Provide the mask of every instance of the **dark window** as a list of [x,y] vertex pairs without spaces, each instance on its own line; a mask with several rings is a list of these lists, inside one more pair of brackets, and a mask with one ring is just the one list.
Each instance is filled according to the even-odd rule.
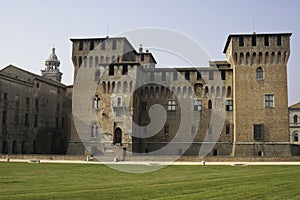
[[29,115],[27,114],[25,114],[25,126],[28,126],[29,124]]
[[281,35],[278,35],[277,38],[277,46],[281,46]]
[[35,98],[35,108],[37,112],[39,109],[39,99],[37,98]]
[[226,80],[226,71],[222,70],[221,73],[221,78],[222,80]]
[[168,109],[166,110],[171,111],[175,111],[176,109],[176,101],[174,100],[168,100]]
[[233,109],[233,100],[226,100],[226,111],[232,111]]
[[214,75],[213,72],[214,71],[209,71],[209,80],[213,80],[214,78],[214,76],[212,75]]
[[82,65],[82,57],[80,55],[79,60],[79,69]]
[[61,104],[57,103],[56,110],[59,111],[60,109],[60,105]]
[[239,46],[242,47],[244,46],[244,37],[243,36],[239,36]]
[[264,126],[262,125],[255,125],[253,126],[254,132],[254,139],[257,140],[263,140],[264,130]]
[[114,76],[114,66],[109,66],[109,76]]
[[219,150],[215,149],[213,151],[213,156],[218,156],[218,151]]
[[79,51],[83,50],[83,41],[80,41],[79,44]]
[[93,108],[98,109],[100,108],[100,99],[97,94],[94,98],[93,104]]
[[59,119],[60,118],[56,117],[56,128],[59,128]]
[[101,50],[105,50],[105,41],[104,39],[101,43]]
[[263,69],[260,67],[258,67],[256,71],[256,79],[259,80],[263,80],[264,76],[263,78]]
[[116,48],[116,40],[113,40],[112,45],[112,50],[115,50]]
[[141,109],[142,111],[146,111],[147,109],[147,102],[142,102],[141,105]]
[[7,119],[6,112],[7,111],[3,111],[2,114],[2,124],[5,125],[7,120],[6,117]]
[[165,125],[164,130],[164,137],[169,137],[169,125]]
[[294,133],[294,142],[298,142],[299,141],[298,134],[299,133]]
[[122,107],[122,99],[123,98],[119,97],[117,99],[117,107]]
[[17,125],[19,122],[19,115],[17,114],[15,114],[15,116],[14,120]]
[[91,40],[90,43],[90,50],[94,50],[94,40]]
[[144,54],[141,54],[141,61],[144,61]]
[[7,93],[3,93],[3,97],[4,103],[7,103],[8,98],[8,94]]
[[202,110],[202,100],[197,100],[199,99],[195,100],[194,101],[194,111],[198,111]]
[[28,109],[30,105],[30,101],[29,97],[26,97],[25,104],[26,102],[26,106]]
[[298,115],[294,115],[293,119],[294,121],[294,123],[298,123]]
[[202,79],[201,72],[197,71],[196,74],[197,72],[197,80],[201,80]]
[[127,65],[123,65],[122,70],[122,75],[127,75],[128,70],[128,66]]
[[100,79],[100,70],[96,70],[95,73],[94,77],[94,81],[99,81]]
[[252,36],[252,46],[256,46],[256,36]]
[[229,135],[230,133],[230,125],[228,123],[226,126],[226,135]]
[[264,36],[264,44],[265,46],[269,46],[269,38],[266,34],[266,36]]
[[38,121],[38,115],[35,115],[34,118],[34,127],[37,127]]
[[273,108],[274,106],[274,95],[272,94],[265,94],[265,108]]
[[64,128],[65,118],[62,118],[62,122],[61,127]]
[[178,79],[178,75],[177,71],[174,71],[173,74],[173,79],[174,81]]
[[208,102],[208,109],[212,109],[212,101],[210,99]]
[[166,72],[162,72],[162,81],[165,81],[166,79]]
[[191,72],[187,71],[185,73],[185,78],[186,80],[190,80],[190,73]]

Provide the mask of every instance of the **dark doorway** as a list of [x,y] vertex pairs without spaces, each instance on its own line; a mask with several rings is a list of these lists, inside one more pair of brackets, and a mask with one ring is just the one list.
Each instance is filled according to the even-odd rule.
[[120,128],[116,128],[114,135],[114,144],[121,144],[122,142],[122,130]]
[[7,154],[8,152],[8,146],[7,141],[4,141],[3,144],[2,148],[2,152],[3,154]]

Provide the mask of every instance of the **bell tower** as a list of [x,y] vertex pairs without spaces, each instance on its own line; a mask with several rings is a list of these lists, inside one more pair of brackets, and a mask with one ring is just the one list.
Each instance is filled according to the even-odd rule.
[[62,74],[59,70],[60,62],[58,59],[56,54],[55,53],[55,49],[53,46],[52,51],[52,52],[49,57],[49,58],[45,60],[45,69],[40,71],[42,72],[42,76],[48,79],[50,79],[56,81],[61,82]]

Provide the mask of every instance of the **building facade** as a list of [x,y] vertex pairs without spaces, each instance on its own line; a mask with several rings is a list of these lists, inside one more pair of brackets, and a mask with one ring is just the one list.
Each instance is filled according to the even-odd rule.
[[51,154],[65,154],[68,146],[70,124],[71,100],[67,95],[67,87],[60,82],[62,73],[59,70],[59,61],[55,53],[54,47],[52,53],[46,61],[46,67],[42,71],[43,75],[41,76],[26,71],[12,65],[6,67],[0,71],[0,116],[1,120],[0,129],[0,149],[2,154],[30,154],[34,153]]
[[300,103],[297,103],[289,107],[289,133],[290,139],[292,146],[292,153],[295,155],[300,155],[300,143],[299,139],[300,129]]
[[[78,85],[76,95],[73,94],[73,105],[77,102],[79,120],[74,118],[75,124],[80,124],[81,130],[73,124],[71,133],[69,154],[84,153],[85,146],[91,154],[100,155],[120,149],[133,153],[145,155],[155,155],[156,151],[159,155],[200,155],[223,156],[291,156],[291,149],[288,128],[287,73],[287,64],[290,52],[290,33],[258,34],[245,34],[229,35],[223,52],[226,56],[226,60],[209,62],[208,66],[204,67],[193,66],[182,68],[155,68],[156,62],[152,54],[141,47],[136,51],[126,38],[99,38],[73,39],[72,56],[74,67],[74,86]],[[160,128],[151,127],[151,121],[156,119],[151,117],[151,113],[158,109],[157,104],[161,105],[165,112],[164,124]],[[213,143],[213,148],[205,147]]]

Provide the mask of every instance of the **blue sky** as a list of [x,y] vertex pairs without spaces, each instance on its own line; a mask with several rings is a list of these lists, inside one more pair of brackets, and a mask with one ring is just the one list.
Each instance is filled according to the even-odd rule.
[[49,55],[54,44],[58,56],[61,61],[61,70],[64,74],[63,79],[64,84],[72,84],[73,78],[73,67],[71,61],[71,45],[70,38],[87,37],[101,37],[106,36],[107,24],[109,24],[109,36],[115,36],[122,32],[143,27],[156,27],[169,29],[177,31],[191,38],[203,46],[214,60],[222,60],[226,57],[222,53],[228,34],[233,33],[253,33],[253,21],[255,21],[255,29],[256,33],[273,32],[292,32],[291,45],[291,55],[288,66],[289,105],[300,101],[299,77],[300,71],[300,25],[298,21],[300,17],[300,1],[294,0],[281,1],[277,0],[257,0],[247,1],[229,0],[225,1],[217,0],[206,1],[194,0],[181,1],[177,0],[154,0],[150,1],[138,0],[119,1],[115,0],[99,1],[89,0],[85,1],[71,0],[13,0],[9,1],[1,1],[0,24],[1,28],[0,37],[1,46],[0,51],[0,68],[13,64],[40,75],[40,71],[44,66],[44,61]]

